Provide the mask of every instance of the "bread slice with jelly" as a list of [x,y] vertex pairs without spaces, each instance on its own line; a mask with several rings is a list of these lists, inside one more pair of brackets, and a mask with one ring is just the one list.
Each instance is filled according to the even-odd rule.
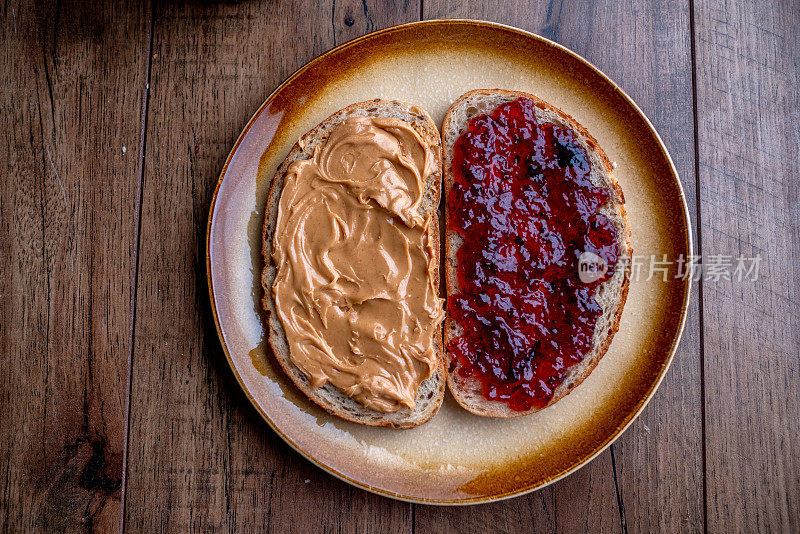
[[[268,316],[269,342],[277,362],[292,381],[308,398],[330,413],[346,420],[366,425],[406,429],[425,423],[437,412],[442,403],[446,387],[446,373],[441,337],[442,325],[438,325],[434,338],[434,348],[439,362],[432,376],[423,381],[418,388],[414,410],[404,407],[392,413],[382,413],[365,407],[328,382],[321,387],[314,388],[305,374],[292,362],[287,338],[277,312],[271,289],[278,270],[272,259],[273,238],[278,220],[278,210],[286,173],[292,163],[312,158],[315,147],[323,146],[336,127],[351,117],[385,117],[398,119],[410,124],[416,133],[431,147],[435,160],[435,171],[428,176],[418,212],[424,218],[432,214],[433,235],[440,236],[436,211],[440,201],[442,173],[441,156],[441,138],[436,125],[426,111],[416,106],[402,102],[376,99],[351,105],[333,114],[300,138],[275,173],[269,189],[262,235],[262,247],[265,263],[261,278],[264,293],[262,304]],[[434,281],[437,295],[439,290],[439,240],[431,242]]]
[[[572,131],[576,140],[586,153],[591,168],[589,176],[592,185],[607,190],[609,199],[597,210],[606,216],[616,230],[619,259],[614,274],[597,287],[595,299],[602,310],[597,319],[589,350],[581,361],[568,368],[562,382],[551,390],[553,396],[543,405],[532,406],[528,409],[512,409],[507,401],[487,399],[484,393],[484,381],[473,372],[461,372],[462,362],[446,347],[464,334],[462,327],[449,312],[444,329],[444,338],[448,363],[448,386],[458,403],[470,412],[483,416],[500,417],[516,417],[532,413],[556,403],[586,379],[607,351],[618,328],[629,285],[631,248],[629,227],[626,215],[622,190],[612,173],[612,164],[595,139],[569,115],[533,95],[521,92],[495,89],[487,90],[469,91],[456,100],[448,110],[442,128],[442,137],[444,153],[444,195],[448,199],[456,178],[453,166],[456,142],[468,128],[473,117],[490,114],[501,105],[524,98],[534,102],[536,123],[552,123]],[[461,293],[458,271],[459,267],[458,251],[464,242],[463,234],[456,230],[451,220],[451,206],[446,202],[445,258],[444,265],[448,299]]]

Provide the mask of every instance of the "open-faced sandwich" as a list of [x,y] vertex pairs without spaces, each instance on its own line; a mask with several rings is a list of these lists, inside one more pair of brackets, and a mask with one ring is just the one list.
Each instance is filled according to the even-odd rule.
[[[500,417],[522,416],[552,405],[583,381],[605,354],[616,331],[628,289],[631,249],[622,191],[612,174],[611,163],[595,139],[571,117],[530,94],[500,90],[476,90],[459,97],[446,114],[441,137],[429,115],[419,107],[395,101],[377,100],[354,104],[332,115],[301,138],[277,170],[269,191],[263,231],[263,305],[268,314],[269,340],[278,363],[302,392],[330,413],[365,425],[411,428],[430,420],[442,403],[446,382],[458,403],[477,415]],[[448,301],[446,318],[439,295],[439,223],[437,215],[443,175],[446,199],[445,261]]]

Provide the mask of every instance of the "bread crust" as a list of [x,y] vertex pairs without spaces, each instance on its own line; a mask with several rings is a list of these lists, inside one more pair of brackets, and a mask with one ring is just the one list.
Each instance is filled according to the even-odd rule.
[[[478,89],[466,93],[453,103],[446,114],[442,128],[442,138],[444,154],[444,194],[446,199],[454,181],[452,165],[454,144],[474,116],[492,112],[500,104],[520,98],[529,98],[536,106],[537,119],[543,122],[555,122],[573,129],[592,160],[592,178],[596,185],[604,187],[611,192],[611,199],[603,208],[617,228],[621,255],[625,269],[618,269],[614,276],[599,286],[598,295],[603,287],[614,291],[611,299],[599,303],[603,309],[603,313],[595,328],[592,349],[583,361],[570,368],[564,381],[555,391],[552,399],[547,405],[524,411],[514,411],[505,402],[487,400],[482,396],[482,383],[476,378],[464,378],[457,374],[460,364],[445,351],[448,367],[448,388],[461,406],[476,415],[509,418],[527,415],[553,405],[569,393],[589,376],[607,351],[618,329],[630,282],[630,260],[632,256],[629,227],[622,189],[612,172],[612,163],[592,135],[570,115],[529,93],[496,89]],[[462,242],[460,234],[450,227],[449,206],[445,201],[445,277],[448,296],[459,293],[456,253]],[[447,315],[444,328],[445,347],[453,339],[461,335],[460,326]]]
[[427,422],[438,410],[442,403],[446,387],[446,371],[442,340],[442,324],[438,327],[434,336],[434,347],[438,363],[435,373],[420,385],[414,411],[404,407],[393,413],[382,413],[364,407],[329,383],[320,388],[313,388],[304,373],[291,362],[286,336],[278,316],[271,290],[277,270],[272,258],[272,239],[276,228],[278,208],[287,170],[292,163],[311,158],[315,146],[324,144],[332,131],[347,118],[360,116],[391,117],[408,122],[420,137],[429,144],[434,154],[436,171],[428,177],[419,212],[423,217],[432,214],[433,235],[438,236],[431,245],[434,265],[433,275],[436,292],[439,292],[439,260],[440,256],[439,223],[436,212],[441,196],[442,166],[441,138],[436,125],[426,111],[414,105],[393,100],[374,100],[356,103],[336,112],[301,137],[278,168],[269,187],[262,233],[262,251],[265,263],[261,278],[263,291],[262,306],[266,313],[270,344],[275,360],[296,386],[311,400],[329,413],[350,421],[370,426],[381,426],[399,429],[413,428]]

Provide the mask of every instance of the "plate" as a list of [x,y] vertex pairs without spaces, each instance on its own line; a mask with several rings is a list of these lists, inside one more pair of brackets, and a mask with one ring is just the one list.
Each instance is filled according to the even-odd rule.
[[222,346],[237,380],[266,422],[293,448],[326,471],[354,485],[376,493],[413,502],[459,504],[494,501],[536,490],[580,468],[612,443],[644,408],[668,369],[683,329],[691,284],[681,279],[634,276],[619,330],[608,352],[587,380],[557,404],[538,413],[510,420],[482,418],[462,410],[449,394],[439,412],[428,424],[406,431],[360,426],[331,416],[305,398],[281,372],[266,343],[259,277],[263,264],[260,239],[265,201],[272,176],[296,139],[332,113],[352,103],[376,98],[397,99],[423,106],[440,125],[447,108],[461,94],[473,88],[501,88],[531,92],[574,116],[597,140],[617,166],[615,172],[626,197],[635,255],[675,258],[693,253],[686,201],[673,163],[655,129],[637,106],[616,84],[580,56],[542,37],[499,24],[465,20],[439,20],[406,24],[372,33],[332,49],[301,68],[271,94],[247,124],[224,165],[210,208],[207,241],[207,262],[211,303]]

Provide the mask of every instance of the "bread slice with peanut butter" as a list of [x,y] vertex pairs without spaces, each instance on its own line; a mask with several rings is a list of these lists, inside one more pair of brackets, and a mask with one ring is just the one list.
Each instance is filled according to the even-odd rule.
[[269,190],[262,237],[265,266],[262,274],[263,306],[268,314],[269,341],[277,361],[299,390],[329,413],[360,424],[410,429],[429,420],[442,404],[447,378],[442,345],[443,308],[439,293],[439,226],[436,212],[441,192],[442,168],[440,134],[430,116],[421,108],[397,101],[375,100],[354,104],[339,111],[301,137],[276,172]]

